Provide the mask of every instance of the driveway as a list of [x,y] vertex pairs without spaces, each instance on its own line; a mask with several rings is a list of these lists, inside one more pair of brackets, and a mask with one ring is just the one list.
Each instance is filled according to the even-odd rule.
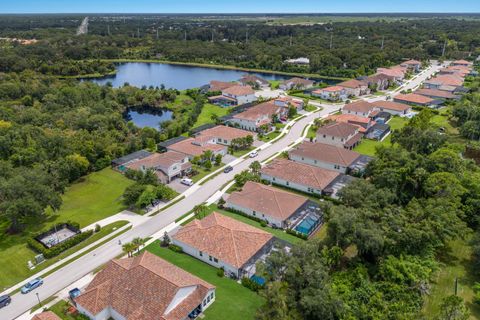
[[277,98],[279,96],[284,94],[284,91],[279,89],[273,90],[269,88],[267,89],[260,90],[255,92],[255,96],[259,98],[260,97],[267,99]]
[[170,182],[167,186],[168,186],[174,190],[179,193],[183,193],[185,191],[190,187],[186,185],[180,183],[181,179],[179,178],[177,178]]
[[228,164],[236,160],[237,158],[232,155],[228,154],[227,154],[223,156],[222,161],[224,164]]

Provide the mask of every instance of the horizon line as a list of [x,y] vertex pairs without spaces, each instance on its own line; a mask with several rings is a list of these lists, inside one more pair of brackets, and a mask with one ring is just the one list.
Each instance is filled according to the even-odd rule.
[[283,12],[189,12],[185,13],[175,12],[102,12],[8,12],[0,13],[0,16],[5,15],[47,15],[64,14],[81,15],[90,14],[95,15],[103,14],[118,15],[122,14],[141,15],[156,15],[160,14],[165,15],[343,15],[341,14],[350,15],[356,15],[358,16],[366,14],[384,14],[393,15],[410,14],[408,15],[417,14],[439,14],[446,15],[444,14],[461,15],[480,15],[480,12],[456,12],[454,11],[448,12],[418,11],[412,12],[407,11],[405,12],[295,12],[291,13]]

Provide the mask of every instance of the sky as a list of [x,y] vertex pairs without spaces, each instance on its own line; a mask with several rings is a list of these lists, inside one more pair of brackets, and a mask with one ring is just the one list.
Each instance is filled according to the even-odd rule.
[[331,0],[194,0],[0,0],[0,13],[354,13],[377,12],[433,12],[480,13],[480,0],[343,0],[337,1]]

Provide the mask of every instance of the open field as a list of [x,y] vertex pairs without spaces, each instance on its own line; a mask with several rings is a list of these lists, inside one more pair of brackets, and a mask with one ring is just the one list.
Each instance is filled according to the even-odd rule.
[[230,112],[230,108],[224,108],[208,103],[206,103],[203,108],[202,111],[197,119],[197,120],[193,127],[198,127],[202,125],[210,123],[214,123],[215,122],[211,119],[212,115],[216,115],[220,118],[226,115]]

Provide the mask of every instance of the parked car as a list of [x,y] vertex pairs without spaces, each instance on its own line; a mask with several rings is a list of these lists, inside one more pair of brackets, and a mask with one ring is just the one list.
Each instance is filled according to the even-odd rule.
[[181,184],[187,185],[188,186],[192,186],[194,184],[192,180],[188,178],[184,178],[180,180]]
[[69,296],[72,301],[75,301],[73,300],[81,294],[81,293],[80,289],[76,288],[73,289],[69,291]]
[[258,152],[256,151],[252,151],[249,155],[250,158],[254,158],[254,157],[258,156]]
[[28,293],[33,290],[37,288],[43,284],[43,279],[39,278],[35,278],[37,279],[32,280],[27,283],[21,288],[21,292],[24,294]]
[[228,173],[232,171],[233,169],[233,167],[231,166],[227,166],[226,168],[225,166],[224,173]]
[[11,297],[8,295],[2,295],[4,296],[0,296],[0,308],[2,308],[9,305],[11,302]]

